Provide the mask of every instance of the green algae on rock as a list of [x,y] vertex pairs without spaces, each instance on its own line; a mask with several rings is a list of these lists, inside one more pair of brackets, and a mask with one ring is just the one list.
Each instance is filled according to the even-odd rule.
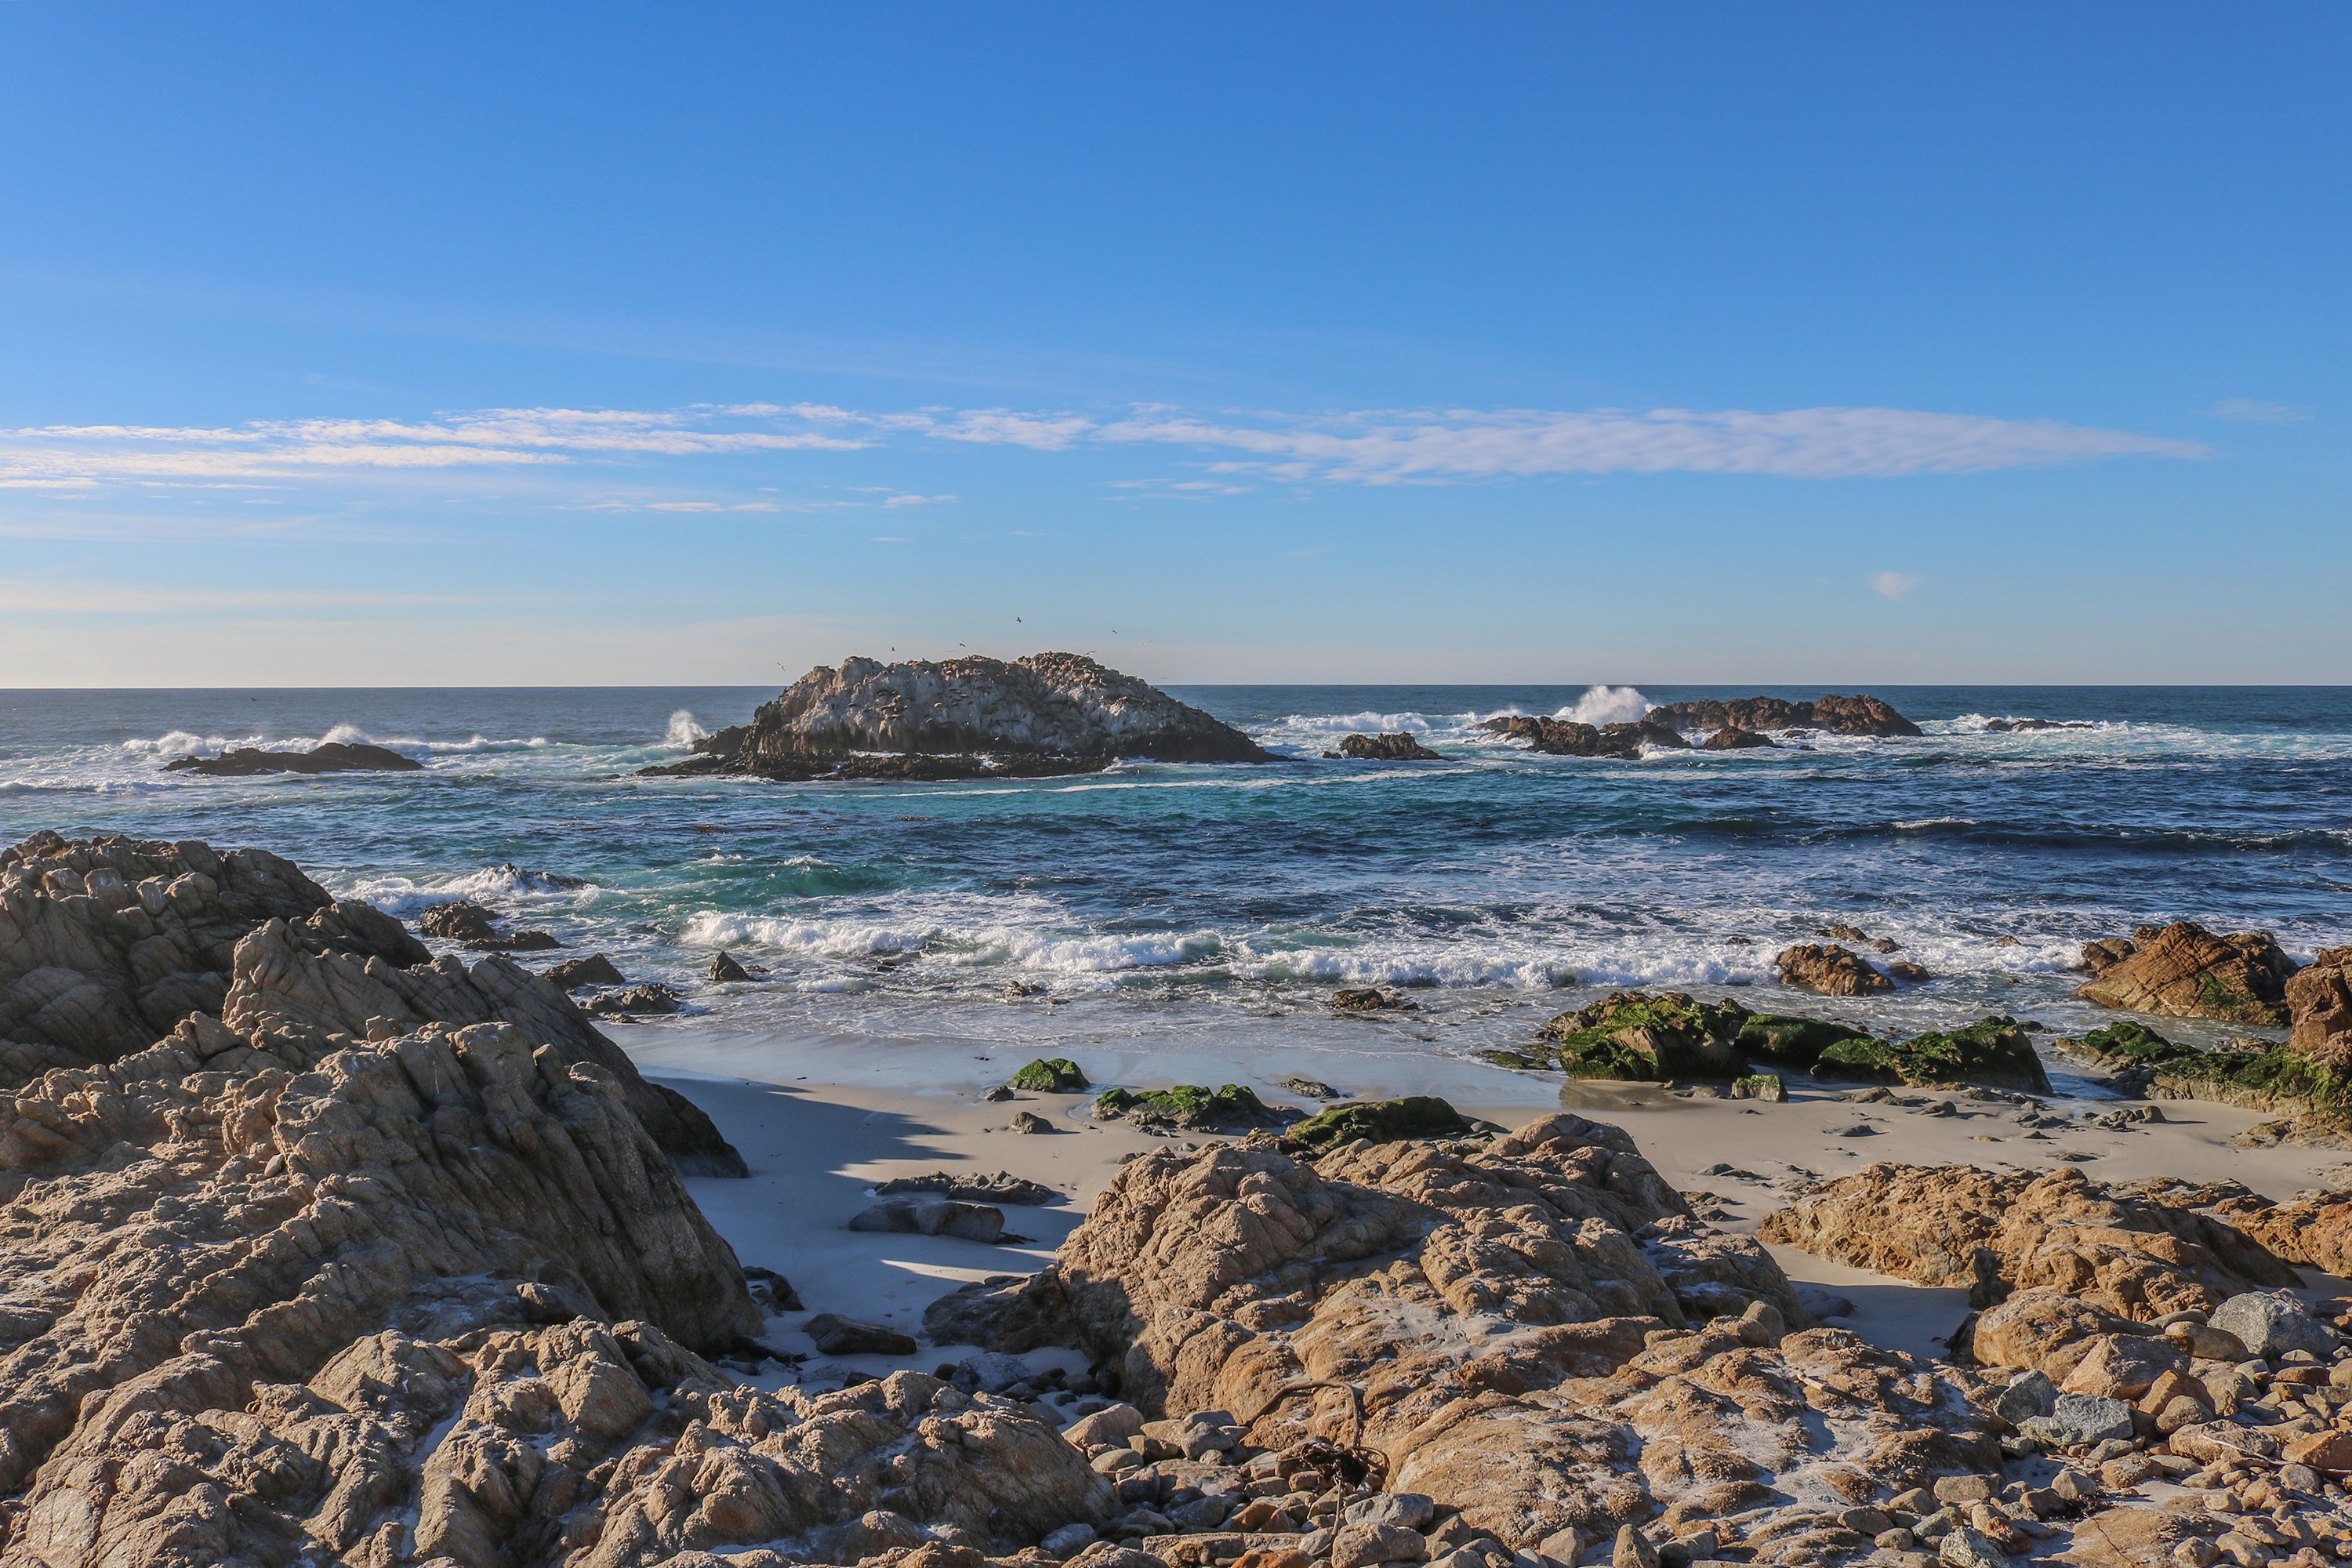
[[1076,1063],[1066,1058],[1034,1058],[1016,1071],[1008,1081],[1012,1089],[1040,1093],[1074,1093],[1083,1091],[1091,1087],[1090,1082]]
[[1750,1058],[1760,1057],[1780,1063],[1810,1068],[1828,1047],[1842,1042],[1872,1038],[1867,1030],[1833,1021],[1778,1014],[1749,1014],[1743,1022],[1736,1037],[1737,1046]]
[[1301,1113],[1266,1106],[1247,1086],[1226,1084],[1213,1090],[1201,1085],[1176,1085],[1165,1089],[1139,1091],[1113,1089],[1097,1098],[1093,1110],[1097,1120],[1126,1120],[1144,1126],[1166,1126],[1196,1131],[1216,1131],[1281,1127],[1299,1118]]
[[1388,1100],[1355,1103],[1335,1107],[1292,1127],[1286,1137],[1319,1152],[1360,1141],[1381,1143],[1413,1139],[1459,1136],[1472,1131],[1472,1125],[1448,1101],[1434,1096],[1412,1096]]
[[1866,1037],[1838,1042],[1822,1050],[1812,1069],[1816,1077],[1915,1086],[1966,1082],[2046,1094],[2053,1090],[2029,1035],[2013,1018],[1996,1015],[1958,1029],[1929,1032],[1899,1041]]
[[1689,1078],[1732,1079],[1746,1073],[1748,1064],[1734,1043],[1748,1014],[1736,1004],[1700,1004],[1686,994],[1620,992],[1549,1022],[1540,1037],[1553,1045],[1559,1068],[1572,1076],[1651,1081]]

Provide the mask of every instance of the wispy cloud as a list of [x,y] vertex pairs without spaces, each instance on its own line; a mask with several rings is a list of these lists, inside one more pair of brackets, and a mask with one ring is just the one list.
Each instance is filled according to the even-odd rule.
[[686,457],[812,449],[853,450],[869,442],[814,428],[775,429],[779,420],[808,421],[809,414],[772,405],[702,405],[667,411],[497,409],[449,415],[429,419],[259,421],[231,426],[52,426],[0,431],[0,485],[57,489],[91,486],[108,480],[216,481],[234,479],[291,478],[333,470],[435,469],[564,464],[597,457]]
[[13,614],[147,615],[235,610],[309,612],[369,607],[454,606],[488,603],[486,599],[463,595],[339,590],[275,590],[143,584],[129,583],[0,578],[0,610]]
[[2218,401],[2207,412],[2211,416],[2239,422],[2273,424],[2299,422],[2312,417],[2307,409],[2285,404],[2244,397],[2233,397]]
[[[1271,413],[1211,415],[1146,405],[1111,416],[994,409],[864,413],[827,405],[753,403],[660,410],[488,409],[416,419],[263,421],[228,426],[57,426],[0,430],[0,486],[72,491],[120,482],[157,486],[361,479],[394,470],[510,471],[868,448],[933,441],[1053,453],[1092,448],[1181,447],[1202,455],[1192,479],[1144,481],[1150,489],[1204,496],[1232,492],[1238,483],[1441,484],[1582,475],[1695,473],[1823,479],[1971,473],[2131,457],[2193,458],[2210,455],[2196,442],[2057,422],[1873,407],[1822,407],[1776,412],[1665,409],[1373,411],[1309,416]],[[646,505],[646,510],[729,510],[726,502],[683,500]],[[887,508],[951,500],[890,490]]]
[[1874,575],[1871,581],[1871,586],[1874,591],[1891,601],[1900,601],[1918,584],[1919,579],[1916,576],[1891,571],[1883,571]]

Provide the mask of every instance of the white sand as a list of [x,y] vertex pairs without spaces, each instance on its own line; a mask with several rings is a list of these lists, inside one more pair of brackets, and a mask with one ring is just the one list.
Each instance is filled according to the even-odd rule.
[[[742,1037],[680,1024],[620,1035],[643,1068],[702,1105],[752,1168],[750,1181],[694,1180],[693,1195],[745,1262],[785,1273],[811,1312],[834,1311],[919,1333],[923,1307],[964,1281],[1042,1268],[1126,1154],[1166,1142],[1120,1123],[1096,1124],[1087,1114],[1092,1096],[1024,1096],[1010,1104],[979,1099],[1032,1056],[1070,1056],[1099,1088],[1245,1082],[1269,1101],[1316,1107],[1281,1084],[1292,1073],[1318,1079],[1358,1099],[1439,1093],[1466,1113],[1513,1127],[1562,1105],[1623,1127],[1677,1189],[1716,1194],[1727,1229],[1750,1232],[1784,1198],[1777,1188],[1884,1161],[2055,1169],[2062,1152],[2093,1155],[2082,1167],[2098,1180],[2234,1179],[2273,1197],[2288,1197],[2345,1155],[2305,1149],[2234,1150],[2228,1140],[2262,1117],[2232,1107],[2165,1102],[2163,1122],[2134,1130],[2054,1129],[2031,1139],[2015,1105],[1947,1095],[1959,1114],[1936,1117],[1893,1104],[1853,1104],[1794,1079],[1786,1105],[1684,1098],[1653,1088],[1561,1080],[1434,1054],[1387,1020],[1292,1044],[1253,1030],[1243,1046],[1204,1048],[1200,1039],[1034,1040],[1024,1047],[849,1037]],[[1004,1208],[1008,1229],[1034,1239],[1018,1246],[845,1229],[879,1180],[943,1169],[1015,1173],[1067,1193],[1066,1205]],[[1837,1322],[1888,1346],[1932,1355],[1968,1310],[1962,1290],[1927,1289],[1775,1247],[1791,1279],[1833,1289],[1858,1309]],[[852,1358],[861,1371],[932,1365],[962,1353],[929,1346],[909,1359]],[[785,1351],[811,1351],[796,1314],[772,1322],[768,1342]],[[1008,1122],[1018,1109],[1044,1113],[1065,1130],[1047,1135],[1013,1134]],[[2112,1110],[2116,1102],[2054,1100],[2052,1111]]]

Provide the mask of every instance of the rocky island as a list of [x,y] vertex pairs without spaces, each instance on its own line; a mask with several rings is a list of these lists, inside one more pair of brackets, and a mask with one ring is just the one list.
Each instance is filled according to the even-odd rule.
[[1098,771],[1125,757],[1179,763],[1250,763],[1270,761],[1269,754],[1240,731],[1139,680],[1076,654],[1042,653],[1010,662],[980,656],[940,661],[883,662],[857,657],[814,669],[758,710],[750,724],[730,727],[694,743],[696,754],[683,763],[645,770],[657,775],[738,774],[778,780],[872,778],[922,779],[1042,776]]
[[309,774],[360,771],[407,772],[423,770],[424,764],[396,751],[370,743],[329,742],[307,750],[272,750],[252,747],[231,748],[216,757],[184,756],[163,764],[165,771],[186,772],[206,776],[245,776],[281,773]]

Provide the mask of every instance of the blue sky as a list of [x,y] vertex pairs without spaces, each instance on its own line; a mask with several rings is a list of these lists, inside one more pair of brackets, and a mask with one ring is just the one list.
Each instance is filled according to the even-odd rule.
[[845,654],[1080,647],[1159,680],[2352,681],[2347,530],[2352,15],[2339,6],[1446,6],[1443,5],[399,7],[11,5],[0,19],[0,685],[769,682]]

